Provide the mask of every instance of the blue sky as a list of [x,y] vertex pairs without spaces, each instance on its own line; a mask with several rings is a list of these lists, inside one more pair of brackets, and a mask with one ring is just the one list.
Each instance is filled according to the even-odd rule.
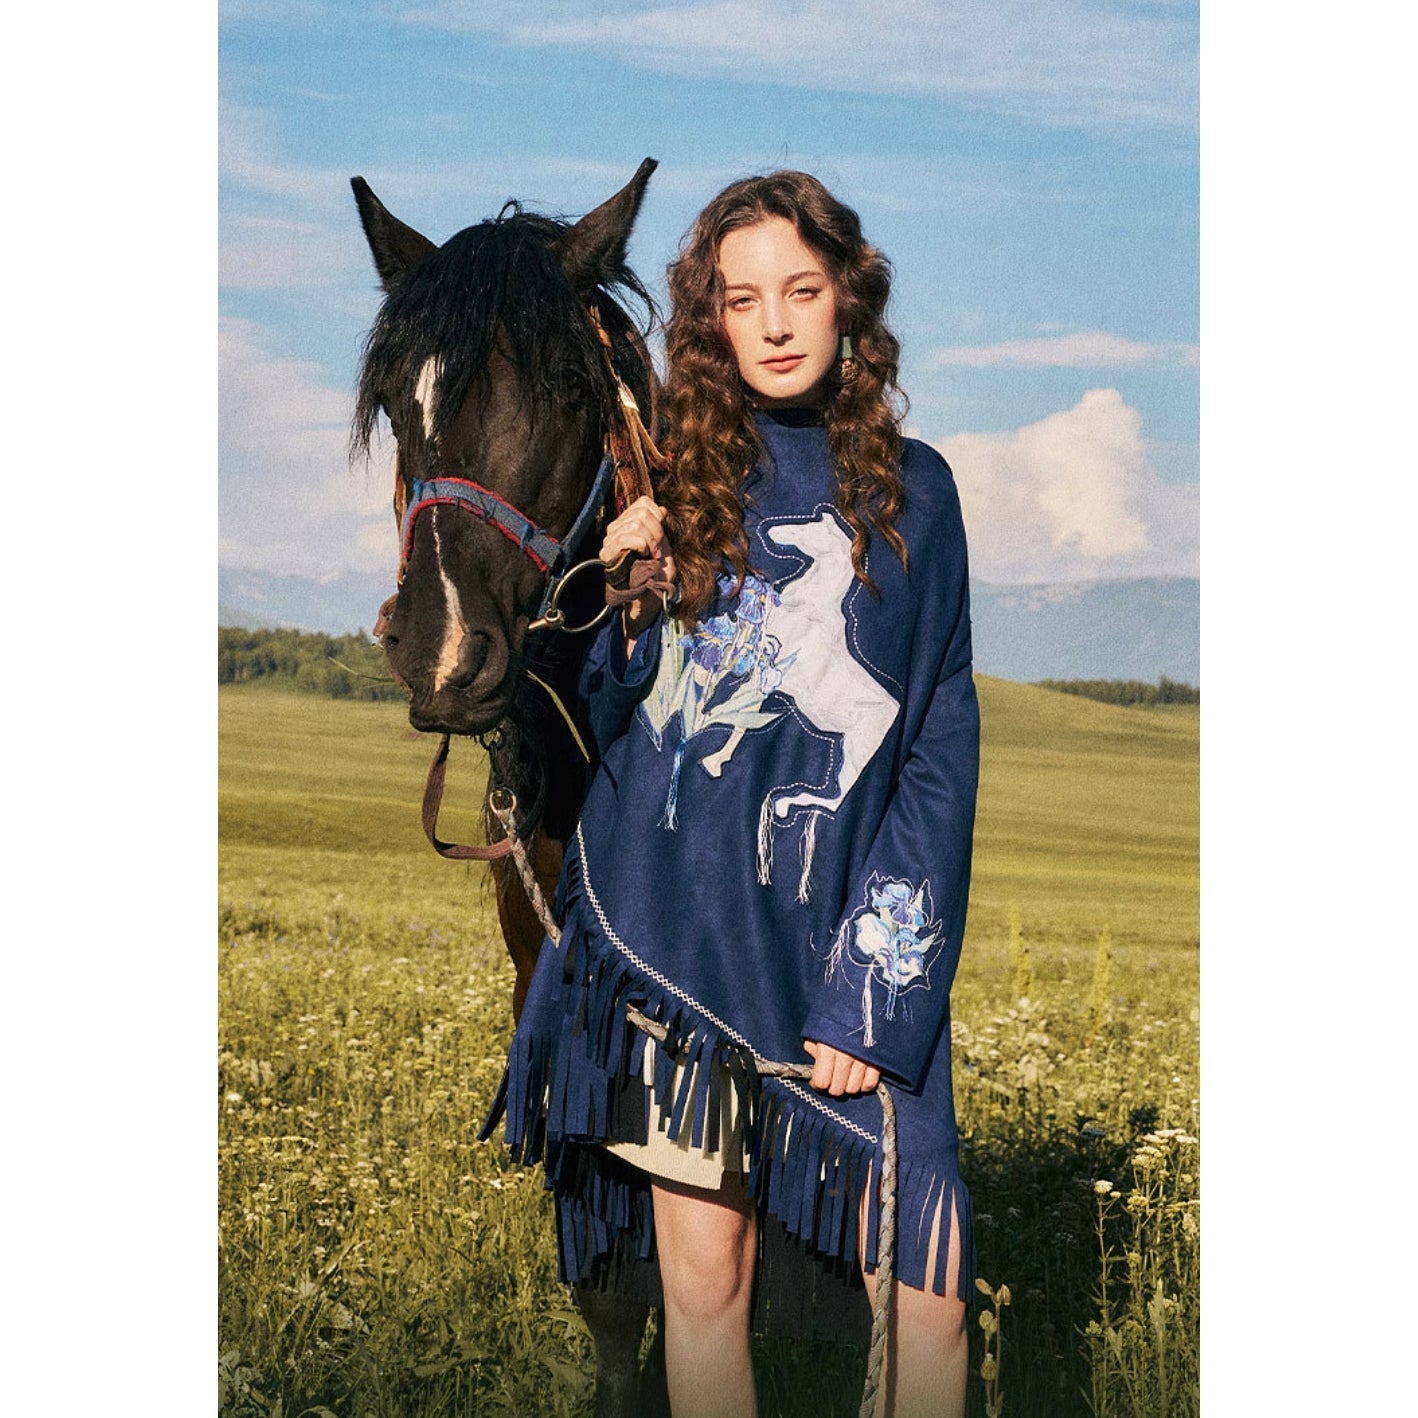
[[227,0],[220,21],[221,561],[226,566],[320,577],[393,568],[387,450],[369,466],[346,467],[344,442],[359,346],[379,298],[347,182],[360,172],[398,216],[440,241],[516,196],[544,210],[579,215],[621,186],[646,154],[659,160],[630,250],[632,265],[661,294],[664,268],[698,209],[730,179],[784,165],[813,171],[855,208],[896,269],[892,321],[904,343],[902,382],[913,403],[907,429],[941,448],[958,474],[977,576],[1000,583],[1197,572],[1198,473],[1197,6],[1172,0],[926,3],[591,3],[581,0],[536,5]]

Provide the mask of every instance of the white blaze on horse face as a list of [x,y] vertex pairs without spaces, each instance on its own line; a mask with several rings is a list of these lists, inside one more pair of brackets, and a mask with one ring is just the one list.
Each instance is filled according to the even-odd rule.
[[442,361],[437,357],[430,357],[421,368],[415,387],[415,400],[419,407],[426,439],[431,441],[433,434],[435,405],[434,398],[437,383],[442,371]]
[[428,511],[434,538],[435,557],[446,603],[443,643],[434,670],[434,692],[442,690],[458,667],[462,645],[470,633],[461,611],[461,603],[455,586],[444,568],[438,525],[438,516],[442,506],[432,506]]

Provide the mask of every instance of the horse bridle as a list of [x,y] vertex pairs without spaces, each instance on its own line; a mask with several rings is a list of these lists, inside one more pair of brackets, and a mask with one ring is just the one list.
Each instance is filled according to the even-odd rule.
[[614,486],[619,511],[640,495],[652,493],[650,469],[661,471],[668,465],[644,425],[638,402],[615,366],[613,346],[594,305],[587,312],[601,343],[605,365],[618,396],[609,421],[605,450],[587,497],[565,535],[560,540],[498,494],[472,479],[439,475],[412,482],[409,500],[403,516],[397,584],[402,587],[412,546],[416,518],[424,509],[438,505],[457,505],[500,532],[548,578],[538,615],[527,626],[528,633],[545,630],[583,634],[602,625],[614,606],[609,601],[585,624],[569,626],[559,603],[566,587],[580,574],[594,568],[604,572],[621,594],[613,600],[624,601],[630,556],[625,554],[609,565],[594,557],[576,561]]
[[[632,570],[637,555],[628,551],[608,565],[596,557],[576,560],[613,490],[620,510],[637,497],[653,493],[650,470],[662,471],[669,465],[645,426],[637,400],[615,366],[613,346],[594,305],[587,312],[600,341],[605,364],[617,392],[617,406],[609,420],[604,453],[586,499],[565,535],[560,540],[497,494],[471,479],[443,476],[413,481],[401,528],[401,548],[397,585],[403,586],[417,515],[430,506],[459,506],[504,535],[548,577],[538,615],[528,624],[527,633],[549,630],[578,635],[600,626],[615,608],[648,587],[667,595],[668,587],[652,576],[648,565]],[[513,844],[510,835],[483,847],[445,842],[437,836],[437,819],[444,787],[451,736],[444,733],[427,776],[421,822],[429,842],[441,856],[463,860],[494,860],[507,856]],[[604,573],[607,581],[607,600],[595,616],[582,625],[568,626],[559,600],[576,575],[594,568]],[[547,687],[563,717],[572,722],[552,690]]]
[[497,530],[521,550],[548,579],[538,614],[528,625],[528,632],[551,630],[574,634],[587,632],[601,625],[612,610],[608,603],[582,625],[568,626],[559,602],[566,586],[577,575],[592,568],[606,569],[598,558],[576,560],[607,499],[616,473],[616,459],[610,451],[601,460],[587,498],[564,537],[559,539],[488,488],[467,478],[441,477],[413,481],[403,523],[398,584],[402,586],[418,514],[436,505],[457,505]]

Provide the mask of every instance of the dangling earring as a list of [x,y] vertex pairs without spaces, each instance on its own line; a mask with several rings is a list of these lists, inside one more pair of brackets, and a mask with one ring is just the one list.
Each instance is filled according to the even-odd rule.
[[859,367],[854,355],[852,343],[850,335],[844,333],[841,337],[839,352],[838,374],[840,382],[845,385],[853,382],[858,375]]

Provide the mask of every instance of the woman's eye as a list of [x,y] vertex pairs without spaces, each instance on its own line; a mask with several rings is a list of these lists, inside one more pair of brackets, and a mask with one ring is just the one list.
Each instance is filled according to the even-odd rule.
[[751,298],[746,296],[739,296],[729,300],[728,305],[729,309],[738,311],[748,309],[752,302]]
[[814,297],[820,293],[819,288],[809,287],[802,287],[794,290],[793,295],[797,296]]

